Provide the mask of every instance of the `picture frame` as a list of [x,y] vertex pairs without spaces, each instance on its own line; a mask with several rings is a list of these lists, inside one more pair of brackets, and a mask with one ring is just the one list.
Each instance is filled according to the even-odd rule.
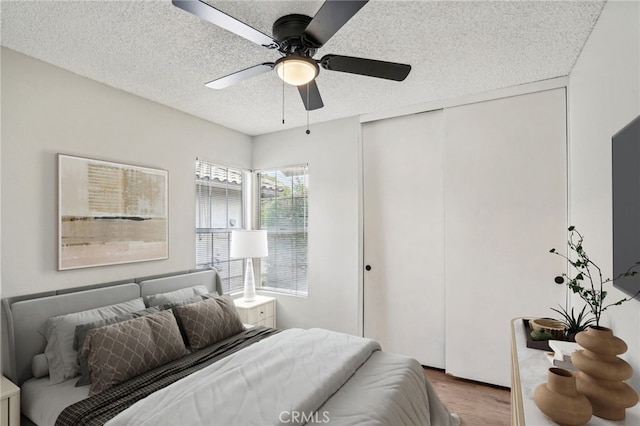
[[62,154],[58,154],[58,270],[65,270],[137,262],[168,259],[168,171],[164,170]]

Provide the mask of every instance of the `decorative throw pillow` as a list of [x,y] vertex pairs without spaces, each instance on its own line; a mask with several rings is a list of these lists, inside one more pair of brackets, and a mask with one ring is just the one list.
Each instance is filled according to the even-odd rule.
[[205,284],[196,286],[185,288],[165,293],[160,293],[143,297],[147,307],[158,306],[163,306],[168,303],[177,302],[195,296],[207,294],[209,292]]
[[[143,310],[129,313],[114,317],[76,326],[74,345],[74,349],[81,349],[83,345],[87,335],[90,330],[108,325],[117,323],[136,318],[155,313],[160,312],[160,307],[151,307]],[[89,385],[91,381],[87,356],[83,356],[81,352],[78,352],[78,362],[80,377],[75,385],[76,387],[80,386]]]
[[87,355],[91,378],[90,395],[94,395],[128,379],[167,363],[186,354],[186,349],[184,345],[174,315],[169,311],[162,311],[157,313],[94,329],[88,333],[82,348],[82,353]]
[[228,296],[222,296],[182,306],[175,306],[174,311],[181,322],[192,350],[197,350],[245,330],[243,324],[232,299]]
[[182,300],[170,303],[164,304],[163,309],[169,309],[173,312],[175,317],[182,337],[185,345],[188,347],[189,345],[188,340],[181,321],[174,310],[176,307],[199,302],[206,299],[215,297],[209,294],[205,294],[201,295],[195,296]]
[[77,351],[73,347],[76,326],[82,324],[120,315],[130,312],[146,309],[142,298],[138,298],[126,302],[74,313],[57,316],[48,319],[44,325],[38,330],[47,340],[45,351],[49,367],[50,384],[57,384],[74,377],[80,372],[77,362]]

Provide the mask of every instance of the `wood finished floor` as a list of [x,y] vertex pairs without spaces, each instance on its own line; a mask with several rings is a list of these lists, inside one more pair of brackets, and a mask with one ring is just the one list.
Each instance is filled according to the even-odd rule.
[[441,400],[450,411],[458,414],[461,419],[461,426],[509,426],[511,421],[510,408],[510,390],[452,377],[437,369],[425,368],[425,373],[435,388]]

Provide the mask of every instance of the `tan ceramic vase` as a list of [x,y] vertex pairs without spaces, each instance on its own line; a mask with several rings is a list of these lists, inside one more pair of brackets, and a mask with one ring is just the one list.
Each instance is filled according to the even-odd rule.
[[534,400],[539,409],[547,416],[560,425],[573,426],[584,425],[591,419],[592,413],[592,409],[588,399],[577,390],[575,378],[571,372],[565,369],[553,367],[548,369],[548,382],[540,385],[535,389]]
[[638,394],[629,384],[622,382],[632,377],[633,369],[628,363],[617,356],[627,351],[627,345],[623,340],[614,336],[611,329],[604,327],[592,327],[576,335],[576,342],[585,349],[572,353],[572,362],[577,369],[576,378],[577,389],[587,397],[591,403],[593,410],[593,415],[610,420],[624,420],[626,408],[633,407],[638,401]]

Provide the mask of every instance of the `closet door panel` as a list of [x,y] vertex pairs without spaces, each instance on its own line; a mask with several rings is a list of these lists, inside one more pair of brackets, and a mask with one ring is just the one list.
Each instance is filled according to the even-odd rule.
[[554,283],[553,278],[567,269],[561,258],[548,253],[551,248],[562,248],[566,246],[567,210],[566,110],[564,88],[451,108],[445,111],[445,191],[446,371],[456,376],[509,387],[510,319],[523,316],[552,316],[551,308],[564,303],[565,287]]
[[364,263],[372,268],[364,271],[364,335],[379,341],[385,351],[394,352],[415,358],[424,365],[444,368],[444,229],[442,111],[436,111],[363,124],[364,230]]

